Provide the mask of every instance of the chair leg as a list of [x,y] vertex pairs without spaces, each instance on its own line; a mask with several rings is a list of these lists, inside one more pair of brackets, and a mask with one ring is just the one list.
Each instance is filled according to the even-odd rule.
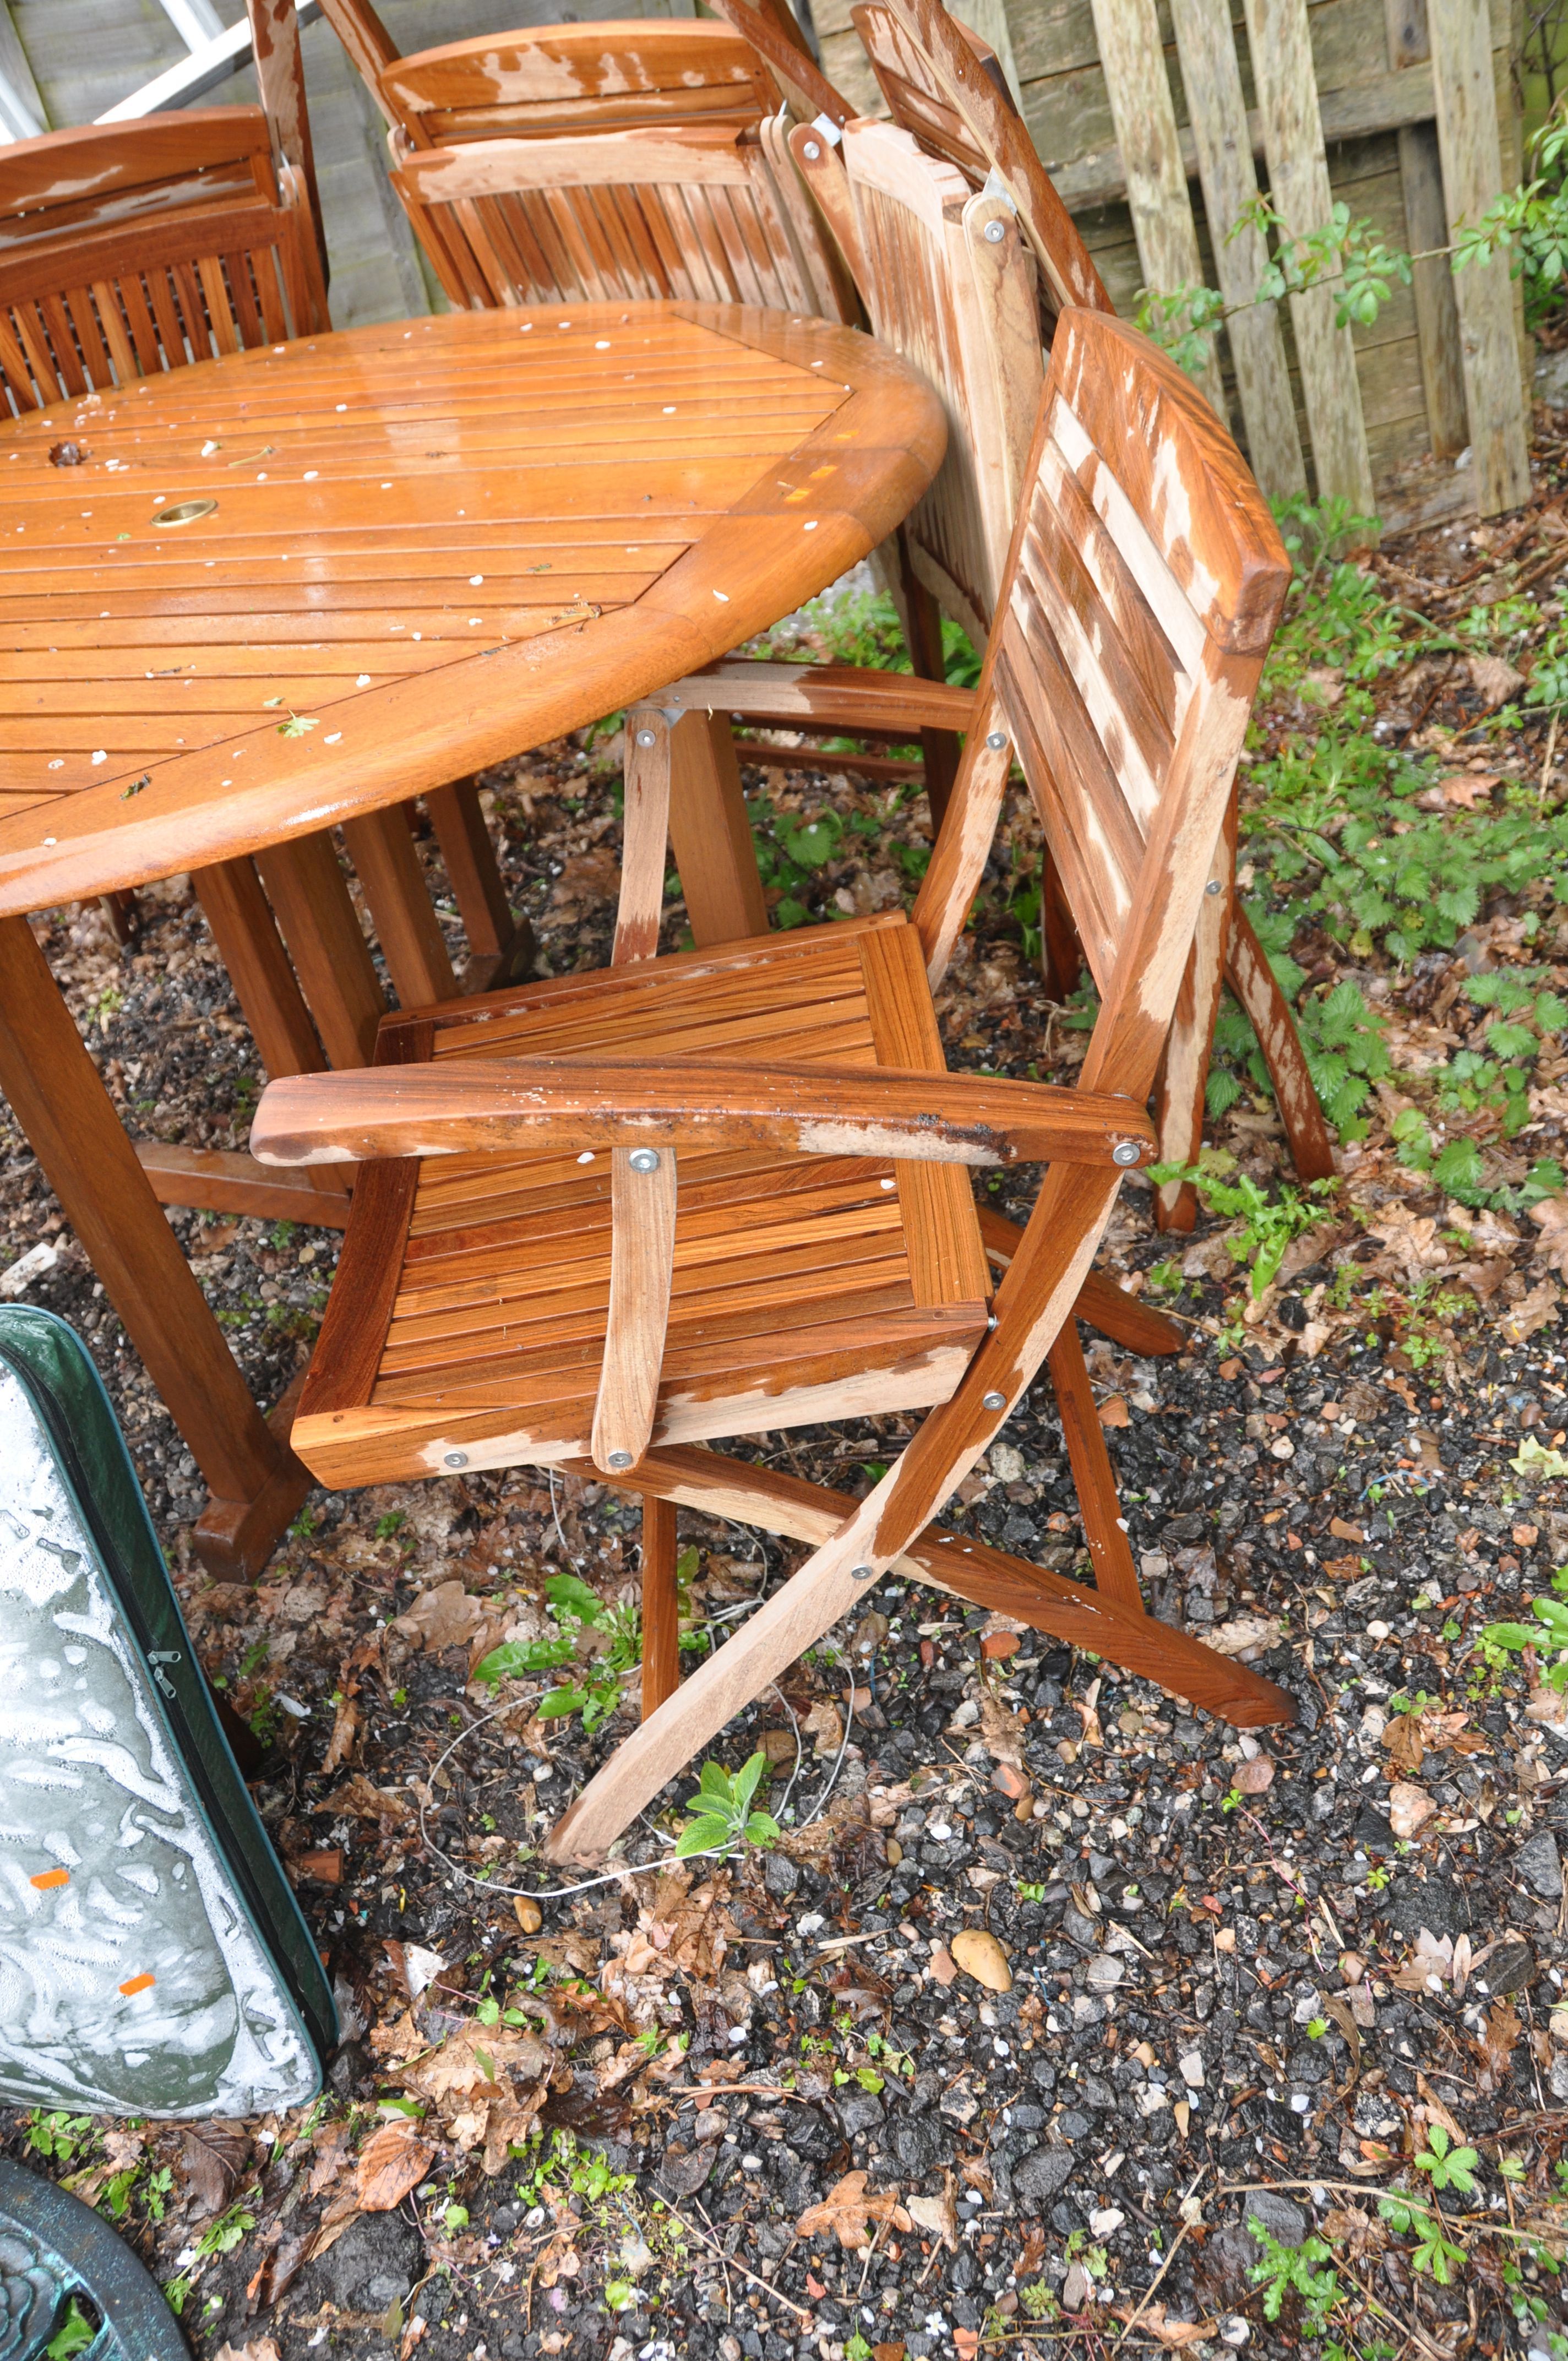
[[[1125,1291],[1103,1273],[1091,1269],[1081,1282],[1074,1308],[1074,1316],[1129,1350],[1145,1356],[1176,1354],[1186,1348],[1188,1333],[1175,1321]],[[989,1261],[1005,1270],[1025,1236],[1022,1227],[990,1208],[980,1208],[979,1218],[982,1242]]]
[[679,1686],[676,1516],[674,1502],[645,1494],[642,1503],[641,1550],[642,1623],[641,1719],[647,1720]]
[[[940,609],[932,593],[909,572],[905,576],[906,634],[914,671],[918,677],[939,682],[946,678]],[[933,838],[940,827],[957,775],[960,752],[958,734],[951,731],[928,728],[920,731],[927,795]]]
[[1066,1321],[1047,1357],[1098,1591],[1125,1614],[1138,1617],[1146,1612],[1117,1490],[1115,1477],[1101,1425],[1075,1319]]
[[670,839],[696,948],[752,939],[768,931],[768,913],[745,807],[738,760],[728,716],[692,709],[670,723]]
[[1233,904],[1226,964],[1227,978],[1255,1029],[1272,1081],[1297,1172],[1303,1181],[1330,1178],[1334,1170],[1332,1146],[1289,1006],[1278,986],[1255,930],[1241,906]]
[[[1234,893],[1235,804],[1233,796],[1226,825],[1219,838],[1165,1051],[1155,1103],[1161,1161],[1189,1167],[1196,1163],[1201,1146],[1213,1033],[1221,997]],[[1154,1206],[1157,1227],[1164,1231],[1188,1233],[1196,1225],[1197,1191],[1190,1181],[1171,1181],[1155,1189]]]
[[1047,851],[1042,857],[1041,913],[1044,977],[1049,990],[1058,1001],[1068,999],[1078,987],[1086,965],[1082,947],[1057,868]]
[[535,950],[532,928],[511,912],[476,782],[471,777],[426,794],[424,799],[468,940],[469,957],[462,980],[465,993],[495,989],[518,980],[531,966]]
[[[896,1563],[896,1572],[1025,1623],[1159,1685],[1242,1729],[1289,1724],[1299,1716],[1295,1699],[1268,1680],[1144,1613],[1130,1615],[1096,1592],[955,1533],[930,1525]],[[544,1851],[556,1863],[590,1858],[603,1850],[733,1716],[762,1692],[842,1611],[840,1588],[811,1587],[798,1576],[775,1594],[618,1749],[555,1827]],[[847,1496],[705,1450],[659,1450],[646,1455],[630,1488],[822,1547],[836,1538],[864,1505]],[[575,1470],[591,1478],[591,1464],[580,1461]]]

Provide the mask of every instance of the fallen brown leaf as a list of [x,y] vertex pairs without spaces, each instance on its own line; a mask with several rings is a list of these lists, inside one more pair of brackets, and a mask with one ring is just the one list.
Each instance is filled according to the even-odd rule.
[[1186,2349],[1214,2336],[1219,2323],[1212,2317],[1193,2322],[1177,2320],[1168,2316],[1163,2302],[1154,2301],[1140,2311],[1134,2303],[1111,2307],[1113,2316],[1130,2324],[1135,2321],[1139,2335],[1146,2335],[1167,2349],[1175,2350]]
[[912,2195],[907,2202],[907,2211],[916,2228],[941,2239],[956,2253],[959,2242],[952,2172],[944,2173],[944,2189],[938,2196]]
[[389,2212],[397,2207],[424,2176],[435,2156],[434,2145],[421,2138],[411,2122],[389,2123],[371,2136],[356,2157],[354,2190],[360,2210],[367,2213]]
[[264,2336],[254,2340],[240,2348],[226,2341],[213,2356],[213,2361],[280,2361],[280,2348],[273,2339]]
[[867,2171],[856,2170],[839,2179],[824,2202],[809,2208],[797,2219],[796,2234],[804,2238],[833,2231],[844,2249],[860,2248],[869,2244],[868,2222],[887,2223],[905,2232],[913,2228],[912,2217],[900,2202],[897,2191],[872,2194],[866,2191]]
[[1522,2020],[1506,1999],[1495,2002],[1489,2011],[1483,2030],[1474,2043],[1482,2066],[1477,2083],[1484,2092],[1496,2092],[1506,2079],[1516,2046],[1523,2030]]
[[389,1629],[406,1639],[421,1642],[427,1653],[438,1653],[458,1645],[468,1647],[478,1629],[490,1619],[486,1603],[466,1594],[461,1579],[453,1578],[424,1591],[406,1612],[395,1619]]
[[1125,1399],[1119,1394],[1112,1396],[1099,1405],[1097,1414],[1099,1422],[1102,1426],[1112,1429],[1124,1429],[1130,1425],[1130,1411]]
[[1537,1252],[1549,1267],[1568,1279],[1568,1198],[1559,1195],[1544,1199],[1530,1209],[1530,1219],[1541,1232]]
[[1382,1742],[1397,1772],[1411,1777],[1420,1770],[1425,1753],[1420,1718],[1413,1714],[1398,1713],[1391,1716],[1383,1734]]
[[226,2206],[250,2154],[250,2144],[245,2134],[223,2125],[207,2123],[181,2128],[182,2173],[192,2196],[193,2220],[201,2220]]
[[359,1719],[356,1708],[349,1697],[344,1696],[336,1708],[334,1725],[321,1767],[323,1775],[338,1769],[351,1759],[359,1729]]

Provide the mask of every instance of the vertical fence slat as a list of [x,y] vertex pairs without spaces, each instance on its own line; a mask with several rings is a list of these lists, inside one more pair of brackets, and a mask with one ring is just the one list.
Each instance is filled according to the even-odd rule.
[[[1095,33],[1125,177],[1139,259],[1146,285],[1153,291],[1169,293],[1183,285],[1203,283],[1198,241],[1154,0],[1091,0]],[[1196,373],[1197,381],[1222,420],[1227,419],[1221,370],[1210,342],[1205,367]]]
[[1256,228],[1235,229],[1242,213],[1257,194],[1256,176],[1228,0],[1172,0],[1173,20],[1219,285],[1228,306],[1242,306],[1226,324],[1252,470],[1266,493],[1278,497],[1306,490],[1306,475],[1280,325],[1276,306],[1254,303],[1266,257],[1266,243]]
[[[1519,507],[1529,495],[1530,480],[1524,400],[1507,258],[1497,256],[1484,266],[1473,266],[1453,275],[1460,327],[1460,346],[1478,508],[1484,516]],[[1450,235],[1464,222],[1477,222],[1503,185],[1488,10],[1476,0],[1430,0],[1429,14],[1443,188]]]
[[[1246,0],[1245,12],[1272,202],[1291,234],[1304,236],[1330,220],[1332,201],[1306,10],[1306,0]],[[1374,512],[1374,498],[1366,435],[1351,333],[1335,327],[1335,293],[1322,286],[1290,297],[1290,311],[1320,498],[1341,496],[1365,515]]]
[[[1432,450],[1435,456],[1452,458],[1463,449],[1468,438],[1461,358],[1459,319],[1452,272],[1446,259],[1437,257],[1414,265],[1413,286],[1419,357]],[[1398,144],[1408,247],[1412,254],[1430,253],[1448,243],[1442,172],[1435,125],[1426,122],[1399,129]],[[1384,0],[1388,62],[1394,71],[1430,60],[1431,51],[1426,0]]]

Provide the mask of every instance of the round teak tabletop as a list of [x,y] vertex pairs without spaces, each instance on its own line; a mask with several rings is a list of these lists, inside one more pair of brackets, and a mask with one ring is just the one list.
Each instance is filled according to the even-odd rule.
[[921,495],[941,460],[946,423],[931,389],[894,355],[855,331],[743,307],[652,302],[451,314],[351,331],[214,360],[13,421],[0,430],[0,917],[225,860],[422,793],[593,720],[722,655],[821,589],[880,542]]

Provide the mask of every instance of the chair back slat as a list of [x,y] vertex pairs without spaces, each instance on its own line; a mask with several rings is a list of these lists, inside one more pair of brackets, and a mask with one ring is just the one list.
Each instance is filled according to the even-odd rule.
[[941,396],[949,421],[948,446],[942,468],[905,527],[916,572],[946,609],[983,645],[1004,568],[1043,373],[1033,300],[1033,269],[1004,201],[973,192],[955,166],[924,153],[907,130],[862,118],[846,128],[843,143],[864,295],[874,332],[916,367]]
[[396,60],[380,72],[381,88],[389,110],[418,147],[497,137],[558,137],[568,134],[659,127],[699,120],[738,129],[753,126],[780,105],[780,93],[765,64],[749,44],[720,22],[646,19],[546,26],[496,38],[455,42]]
[[394,133],[394,185],[454,301],[470,306],[554,301],[668,298],[737,302],[813,312],[818,291],[806,272],[761,141],[725,127],[679,126],[670,129],[545,140],[504,139],[415,152]]
[[993,684],[1007,717],[1102,1001],[1094,1086],[1146,1094],[1171,1016],[1261,665],[1288,582],[1288,564],[1271,517],[1235,447],[1190,382],[1138,334],[1102,313],[1069,310],[1060,320],[1012,553],[1004,611],[997,618]]
[[200,359],[234,353],[329,324],[311,214],[296,170],[274,165],[266,119],[259,109],[237,107],[49,136],[0,149],[0,372],[8,407],[17,414]]

